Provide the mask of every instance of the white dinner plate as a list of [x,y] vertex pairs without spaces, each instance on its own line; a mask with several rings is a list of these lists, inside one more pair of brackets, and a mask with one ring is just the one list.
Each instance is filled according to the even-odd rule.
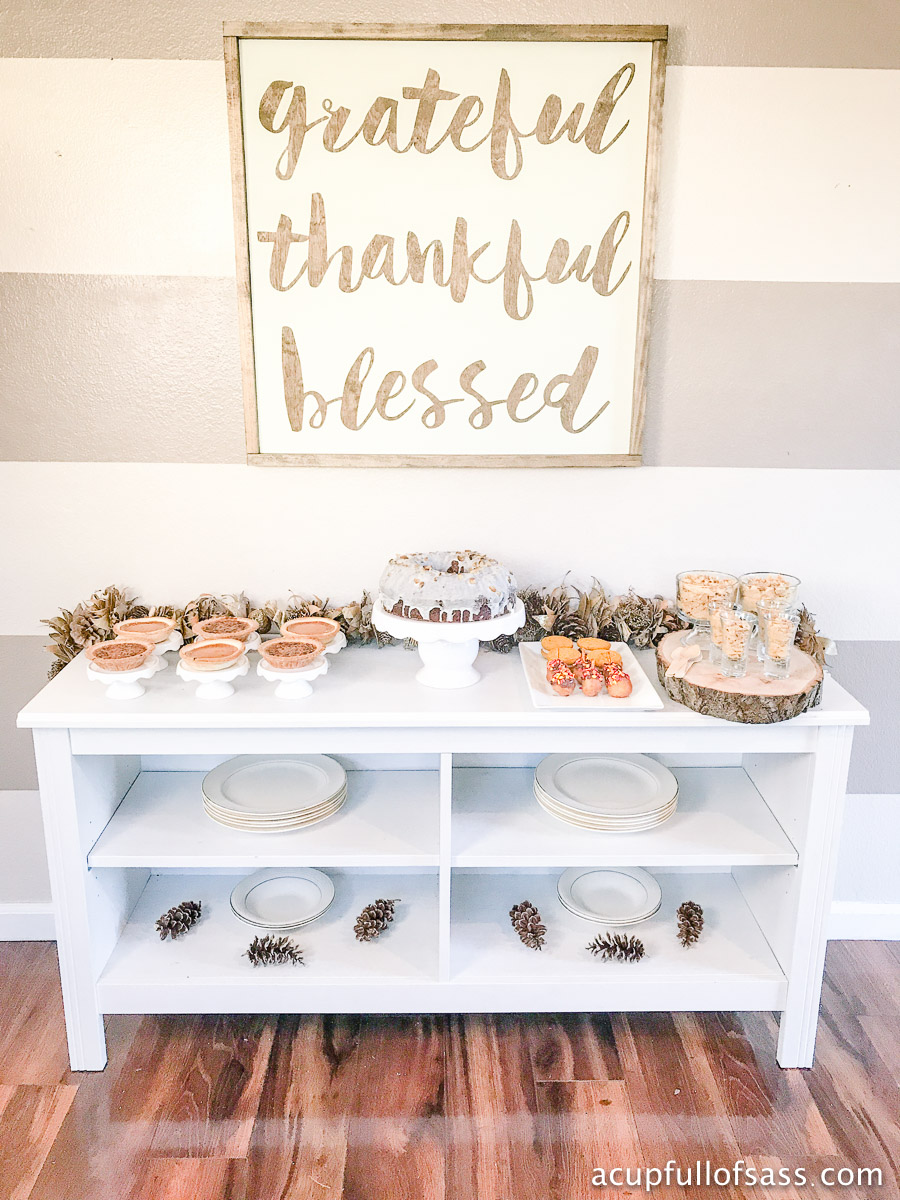
[[611,867],[605,868],[577,867],[568,870],[558,879],[557,890],[559,899],[569,911],[594,922],[622,925],[644,920],[659,909],[661,902],[661,890],[655,878],[640,868]]
[[257,872],[241,881],[231,892],[231,906],[236,916],[250,924],[269,929],[285,929],[298,927],[316,919],[326,911],[334,899],[334,886],[332,880],[321,871],[307,868],[271,868]]
[[535,772],[535,782],[551,800],[575,811],[594,816],[638,817],[655,814],[677,795],[678,785],[674,773],[646,755],[590,755],[556,754],[545,757],[538,765]]
[[226,761],[208,773],[202,783],[202,791],[214,807],[238,815],[256,814],[268,816],[300,813],[317,807],[333,798],[346,784],[346,773],[343,767],[332,758],[322,755],[296,756],[267,756],[243,755]]
[[582,819],[564,810],[557,809],[538,798],[542,810],[555,819],[577,828],[587,831],[606,833],[624,833],[639,832],[652,829],[670,819],[677,812],[677,803],[654,818],[637,822],[621,823]]
[[344,801],[347,795],[347,788],[343,787],[335,796],[322,803],[311,807],[298,810],[269,813],[240,812],[217,805],[204,796],[203,800],[204,808],[209,812],[230,820],[253,825],[276,820],[310,819]]
[[207,811],[207,815],[220,826],[230,828],[238,832],[257,833],[284,833],[301,830],[326,820],[339,812],[343,806],[342,802],[328,811],[322,813],[311,819],[297,819],[292,821],[257,823],[250,824],[237,822]]
[[572,815],[580,820],[609,822],[615,824],[633,823],[651,818],[670,809],[677,802],[678,796],[677,792],[663,803],[652,809],[636,813],[588,812],[564,802],[543,790],[536,782],[533,787],[533,793],[540,802]]

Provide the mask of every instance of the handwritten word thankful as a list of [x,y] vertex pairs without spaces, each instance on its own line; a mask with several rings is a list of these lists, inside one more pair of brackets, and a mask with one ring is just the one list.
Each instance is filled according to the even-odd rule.
[[[624,265],[616,282],[611,282],[615,255],[631,223],[628,211],[619,212],[607,228],[595,250],[586,244],[572,257],[568,240],[556,238],[540,274],[529,272],[522,261],[522,230],[515,219],[510,224],[503,266],[493,275],[480,275],[475,265],[492,244],[488,242],[469,250],[467,221],[460,216],[456,219],[451,247],[446,255],[443,242],[435,238],[423,247],[416,233],[408,231],[405,241],[405,270],[398,266],[395,237],[376,233],[367,244],[355,267],[353,247],[344,244],[329,255],[324,200],[320,193],[312,193],[308,233],[295,233],[290,216],[281,213],[276,230],[257,231],[258,242],[272,244],[269,274],[269,283],[275,291],[287,292],[305,276],[310,287],[321,287],[333,263],[338,260],[337,286],[341,293],[351,294],[359,290],[364,280],[382,278],[391,286],[425,282],[429,255],[431,260],[430,278],[438,287],[447,288],[454,303],[464,302],[470,281],[481,284],[502,282],[504,310],[512,320],[525,320],[534,309],[533,283],[543,280],[558,285],[574,277],[579,283],[589,282],[598,296],[609,297],[619,288],[630,270],[631,262]],[[298,264],[291,256],[292,246],[305,246],[305,256]],[[289,257],[294,275],[288,278]]]
[[[428,67],[423,85],[402,87],[402,100],[384,95],[374,99],[355,131],[344,136],[352,111],[344,106],[335,107],[330,99],[321,100],[325,115],[309,120],[306,88],[291,81],[275,80],[265,89],[259,103],[259,122],[266,131],[275,135],[288,132],[287,144],[276,163],[275,174],[281,181],[293,178],[307,135],[320,125],[322,145],[328,153],[342,153],[359,138],[372,147],[386,146],[395,154],[432,154],[447,141],[460,153],[471,153],[488,143],[491,168],[499,180],[515,180],[523,168],[523,141],[533,138],[539,145],[551,145],[566,136],[572,144],[582,144],[594,156],[606,152],[624,132],[629,123],[627,119],[616,132],[607,137],[607,129],[615,107],[635,78],[635,63],[625,63],[600,90],[585,121],[586,103],[578,101],[564,119],[560,95],[548,94],[531,128],[518,126],[512,115],[512,85],[507,69],[500,69],[490,126],[480,137],[474,126],[484,125],[485,103],[479,95],[469,95],[459,100],[459,93],[441,89],[439,72]],[[400,144],[401,101],[414,101],[416,106],[409,138]],[[287,92],[291,95],[282,121],[275,123]],[[437,117],[444,131],[432,138]],[[446,106],[460,100],[450,115]]]

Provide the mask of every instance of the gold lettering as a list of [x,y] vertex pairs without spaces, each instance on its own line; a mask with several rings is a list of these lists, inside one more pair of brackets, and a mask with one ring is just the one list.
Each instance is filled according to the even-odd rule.
[[283,122],[276,128],[274,124],[275,116],[287,90],[295,86],[290,81],[273,81],[262,95],[259,107],[259,122],[269,133],[278,134],[289,128],[288,144],[277,161],[275,173],[279,179],[286,180],[291,178],[295,170],[306,134],[328,118],[322,117],[308,124],[306,118],[306,92],[303,86],[295,87]]
[[[595,414],[580,427],[576,428],[574,424],[577,409],[589,384],[598,356],[598,347],[588,346],[584,350],[572,375],[560,374],[551,379],[544,389],[544,403],[547,407],[560,409],[560,419],[564,429],[570,433],[579,434],[589,427],[605,410],[609,405],[609,401],[605,402]],[[553,391],[564,384],[564,390],[558,399],[553,398]]]
[[295,433],[303,428],[304,407],[307,397],[316,401],[316,409],[309,422],[310,428],[320,428],[324,421],[328,404],[320,393],[312,390],[304,391],[301,367],[294,334],[290,327],[284,326],[282,330],[282,364],[285,405],[291,428]]

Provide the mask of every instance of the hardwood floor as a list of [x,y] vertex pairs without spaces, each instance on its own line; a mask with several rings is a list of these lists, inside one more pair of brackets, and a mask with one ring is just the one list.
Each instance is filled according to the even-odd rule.
[[[566,1200],[647,1195],[645,1185],[593,1186],[595,1167],[662,1168],[672,1158],[684,1172],[699,1160],[727,1168],[740,1158],[756,1171],[805,1168],[808,1186],[656,1186],[651,1195],[668,1197],[884,1197],[900,1197],[900,943],[832,943],[828,954],[816,1066],[810,1071],[782,1071],[773,1063],[778,1020],[768,1014],[677,1014],[431,1017],[112,1017],[107,1022],[111,1061],[103,1074],[68,1072],[55,951],[51,943],[0,943],[0,1200],[451,1200]],[[883,1184],[821,1187],[821,1170],[879,1168]]]

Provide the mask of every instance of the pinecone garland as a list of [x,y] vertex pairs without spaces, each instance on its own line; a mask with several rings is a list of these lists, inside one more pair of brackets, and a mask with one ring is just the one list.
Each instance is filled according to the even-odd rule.
[[513,927],[524,945],[532,949],[541,950],[546,938],[546,928],[541,921],[540,914],[537,908],[526,900],[512,907],[509,914]]
[[381,934],[394,919],[394,909],[396,904],[401,902],[400,899],[379,899],[365,907],[359,915],[354,926],[354,931],[358,941],[367,942],[377,939]]
[[600,957],[601,961],[638,962],[644,957],[645,949],[641,940],[633,936],[627,936],[623,934],[612,934],[608,932],[598,935],[587,947],[593,955]]
[[190,900],[186,900],[168,910],[158,918],[155,925],[162,941],[169,937],[174,940],[188,931],[199,921],[203,902]]
[[702,907],[693,901],[686,901],[677,908],[678,938],[684,948],[696,943],[703,931],[704,919]]
[[303,954],[294,940],[287,936],[277,937],[270,935],[254,937],[245,954],[254,967],[261,966],[286,964],[304,965]]
[[516,647],[516,637],[509,635],[502,635],[487,644],[492,651],[504,654],[511,652]]

